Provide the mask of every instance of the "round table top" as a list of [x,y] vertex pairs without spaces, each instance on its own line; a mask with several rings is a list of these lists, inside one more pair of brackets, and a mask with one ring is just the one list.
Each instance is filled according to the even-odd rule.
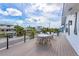
[[48,34],[39,34],[36,36],[41,37],[50,37],[52,35]]

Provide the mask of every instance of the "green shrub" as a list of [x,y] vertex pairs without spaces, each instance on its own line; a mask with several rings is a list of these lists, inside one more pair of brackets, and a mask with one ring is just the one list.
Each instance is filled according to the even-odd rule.
[[5,33],[0,33],[0,38],[1,38],[5,37]]
[[50,32],[51,35],[51,32],[58,33],[56,32],[60,32],[60,30],[56,28],[43,28],[41,31],[44,33]]

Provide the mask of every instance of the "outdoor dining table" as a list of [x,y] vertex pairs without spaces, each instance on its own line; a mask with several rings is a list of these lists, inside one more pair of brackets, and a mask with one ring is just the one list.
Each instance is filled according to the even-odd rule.
[[38,34],[37,36],[37,40],[39,43],[44,45],[45,44],[51,43],[50,42],[50,40],[52,36],[49,34]]

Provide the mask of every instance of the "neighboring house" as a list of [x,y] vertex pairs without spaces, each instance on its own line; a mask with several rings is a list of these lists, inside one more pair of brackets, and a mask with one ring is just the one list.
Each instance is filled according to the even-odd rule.
[[4,32],[4,35],[9,34],[13,36],[17,35],[16,34],[16,32],[14,26],[14,25],[1,24],[0,25],[0,34],[3,34]]
[[37,31],[41,32],[41,29],[44,27],[40,26],[37,26],[36,29]]
[[77,3],[67,3],[62,5],[64,6],[63,9],[63,13],[62,17],[63,15],[62,20],[62,25],[64,25],[64,33],[66,34],[67,38],[74,49],[77,53],[79,56],[79,4]]

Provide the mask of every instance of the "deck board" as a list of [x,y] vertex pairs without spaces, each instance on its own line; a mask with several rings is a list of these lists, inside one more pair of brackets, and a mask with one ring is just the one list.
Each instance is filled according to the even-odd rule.
[[5,56],[5,55],[8,56],[77,56],[76,52],[74,50],[67,40],[63,35],[58,36],[60,37],[56,37],[55,35],[54,39],[51,40],[51,46],[39,46],[35,43],[37,42],[36,39],[31,40],[26,42],[27,43],[22,43],[18,45],[10,47],[7,51],[6,49],[0,51],[0,55]]

